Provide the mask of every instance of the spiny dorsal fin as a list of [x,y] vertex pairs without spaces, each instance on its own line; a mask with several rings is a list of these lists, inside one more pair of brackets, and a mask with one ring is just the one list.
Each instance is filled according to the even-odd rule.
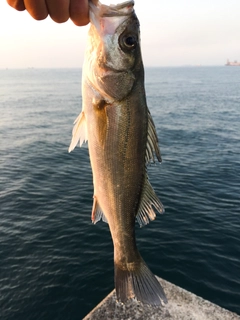
[[74,126],[72,132],[72,138],[71,143],[68,150],[70,152],[75,148],[79,140],[80,142],[80,148],[82,144],[88,140],[87,133],[87,126],[84,111],[82,111],[79,115],[74,122]]
[[147,143],[146,150],[145,161],[146,165],[149,161],[155,162],[155,154],[159,162],[161,162],[161,158],[157,135],[155,126],[149,110],[148,111],[148,128]]
[[144,184],[143,186],[141,199],[140,204],[137,215],[136,217],[138,222],[141,227],[147,224],[151,221],[155,219],[156,215],[155,210],[154,212],[153,206],[160,213],[164,213],[164,208],[162,204],[155,193],[148,179],[148,177],[146,173],[145,178]]

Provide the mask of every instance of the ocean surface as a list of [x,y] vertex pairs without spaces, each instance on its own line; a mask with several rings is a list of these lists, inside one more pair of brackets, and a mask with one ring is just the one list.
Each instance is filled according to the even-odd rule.
[[[77,148],[69,155],[68,148],[71,138],[72,124],[81,109],[81,69],[37,69],[15,70],[0,70],[0,320],[77,320],[81,319],[114,288],[113,275],[113,248],[108,226],[103,221],[93,226],[91,218],[93,187],[87,146]],[[146,83],[147,101],[157,128],[163,162],[149,166],[148,170],[151,183],[165,207],[165,215],[157,215],[157,219],[142,229],[136,224],[139,250],[152,271],[159,276],[223,307],[240,314],[240,67],[178,67],[172,68],[146,68]]]

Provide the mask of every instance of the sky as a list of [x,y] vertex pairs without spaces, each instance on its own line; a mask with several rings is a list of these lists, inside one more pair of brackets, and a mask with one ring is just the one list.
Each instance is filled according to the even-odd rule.
[[[146,0],[135,0],[135,10],[141,24],[141,41],[144,66],[174,66],[197,65],[224,65],[227,59],[240,61],[240,0]],[[54,23],[49,17],[42,21],[36,21],[25,11],[20,13],[9,7],[5,0],[0,0],[0,68],[73,68],[82,66],[89,26],[77,27],[71,21],[61,24]]]

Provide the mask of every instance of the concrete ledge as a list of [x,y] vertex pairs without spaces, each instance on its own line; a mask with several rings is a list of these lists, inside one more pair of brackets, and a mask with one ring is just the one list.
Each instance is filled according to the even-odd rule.
[[160,278],[158,278],[162,285],[168,299],[168,304],[162,307],[156,307],[145,305],[143,305],[135,300],[130,300],[124,305],[116,301],[115,289],[82,320],[98,320],[102,319],[107,320],[145,320],[149,319],[153,320],[162,319],[160,320],[168,319],[168,320],[172,319],[181,320],[179,319],[190,320],[240,320],[240,316],[235,313],[233,313],[199,297],[175,285]]

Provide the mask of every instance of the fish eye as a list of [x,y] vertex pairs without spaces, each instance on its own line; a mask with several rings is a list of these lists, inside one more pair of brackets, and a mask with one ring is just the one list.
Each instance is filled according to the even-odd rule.
[[135,49],[138,43],[138,39],[136,35],[130,34],[126,34],[128,35],[122,35],[122,37],[118,40],[120,40],[119,43],[121,47],[124,51],[127,50],[127,51]]
[[130,36],[124,37],[124,44],[127,46],[125,47],[131,48],[135,48],[137,44],[137,40],[135,36],[134,36],[128,35]]

